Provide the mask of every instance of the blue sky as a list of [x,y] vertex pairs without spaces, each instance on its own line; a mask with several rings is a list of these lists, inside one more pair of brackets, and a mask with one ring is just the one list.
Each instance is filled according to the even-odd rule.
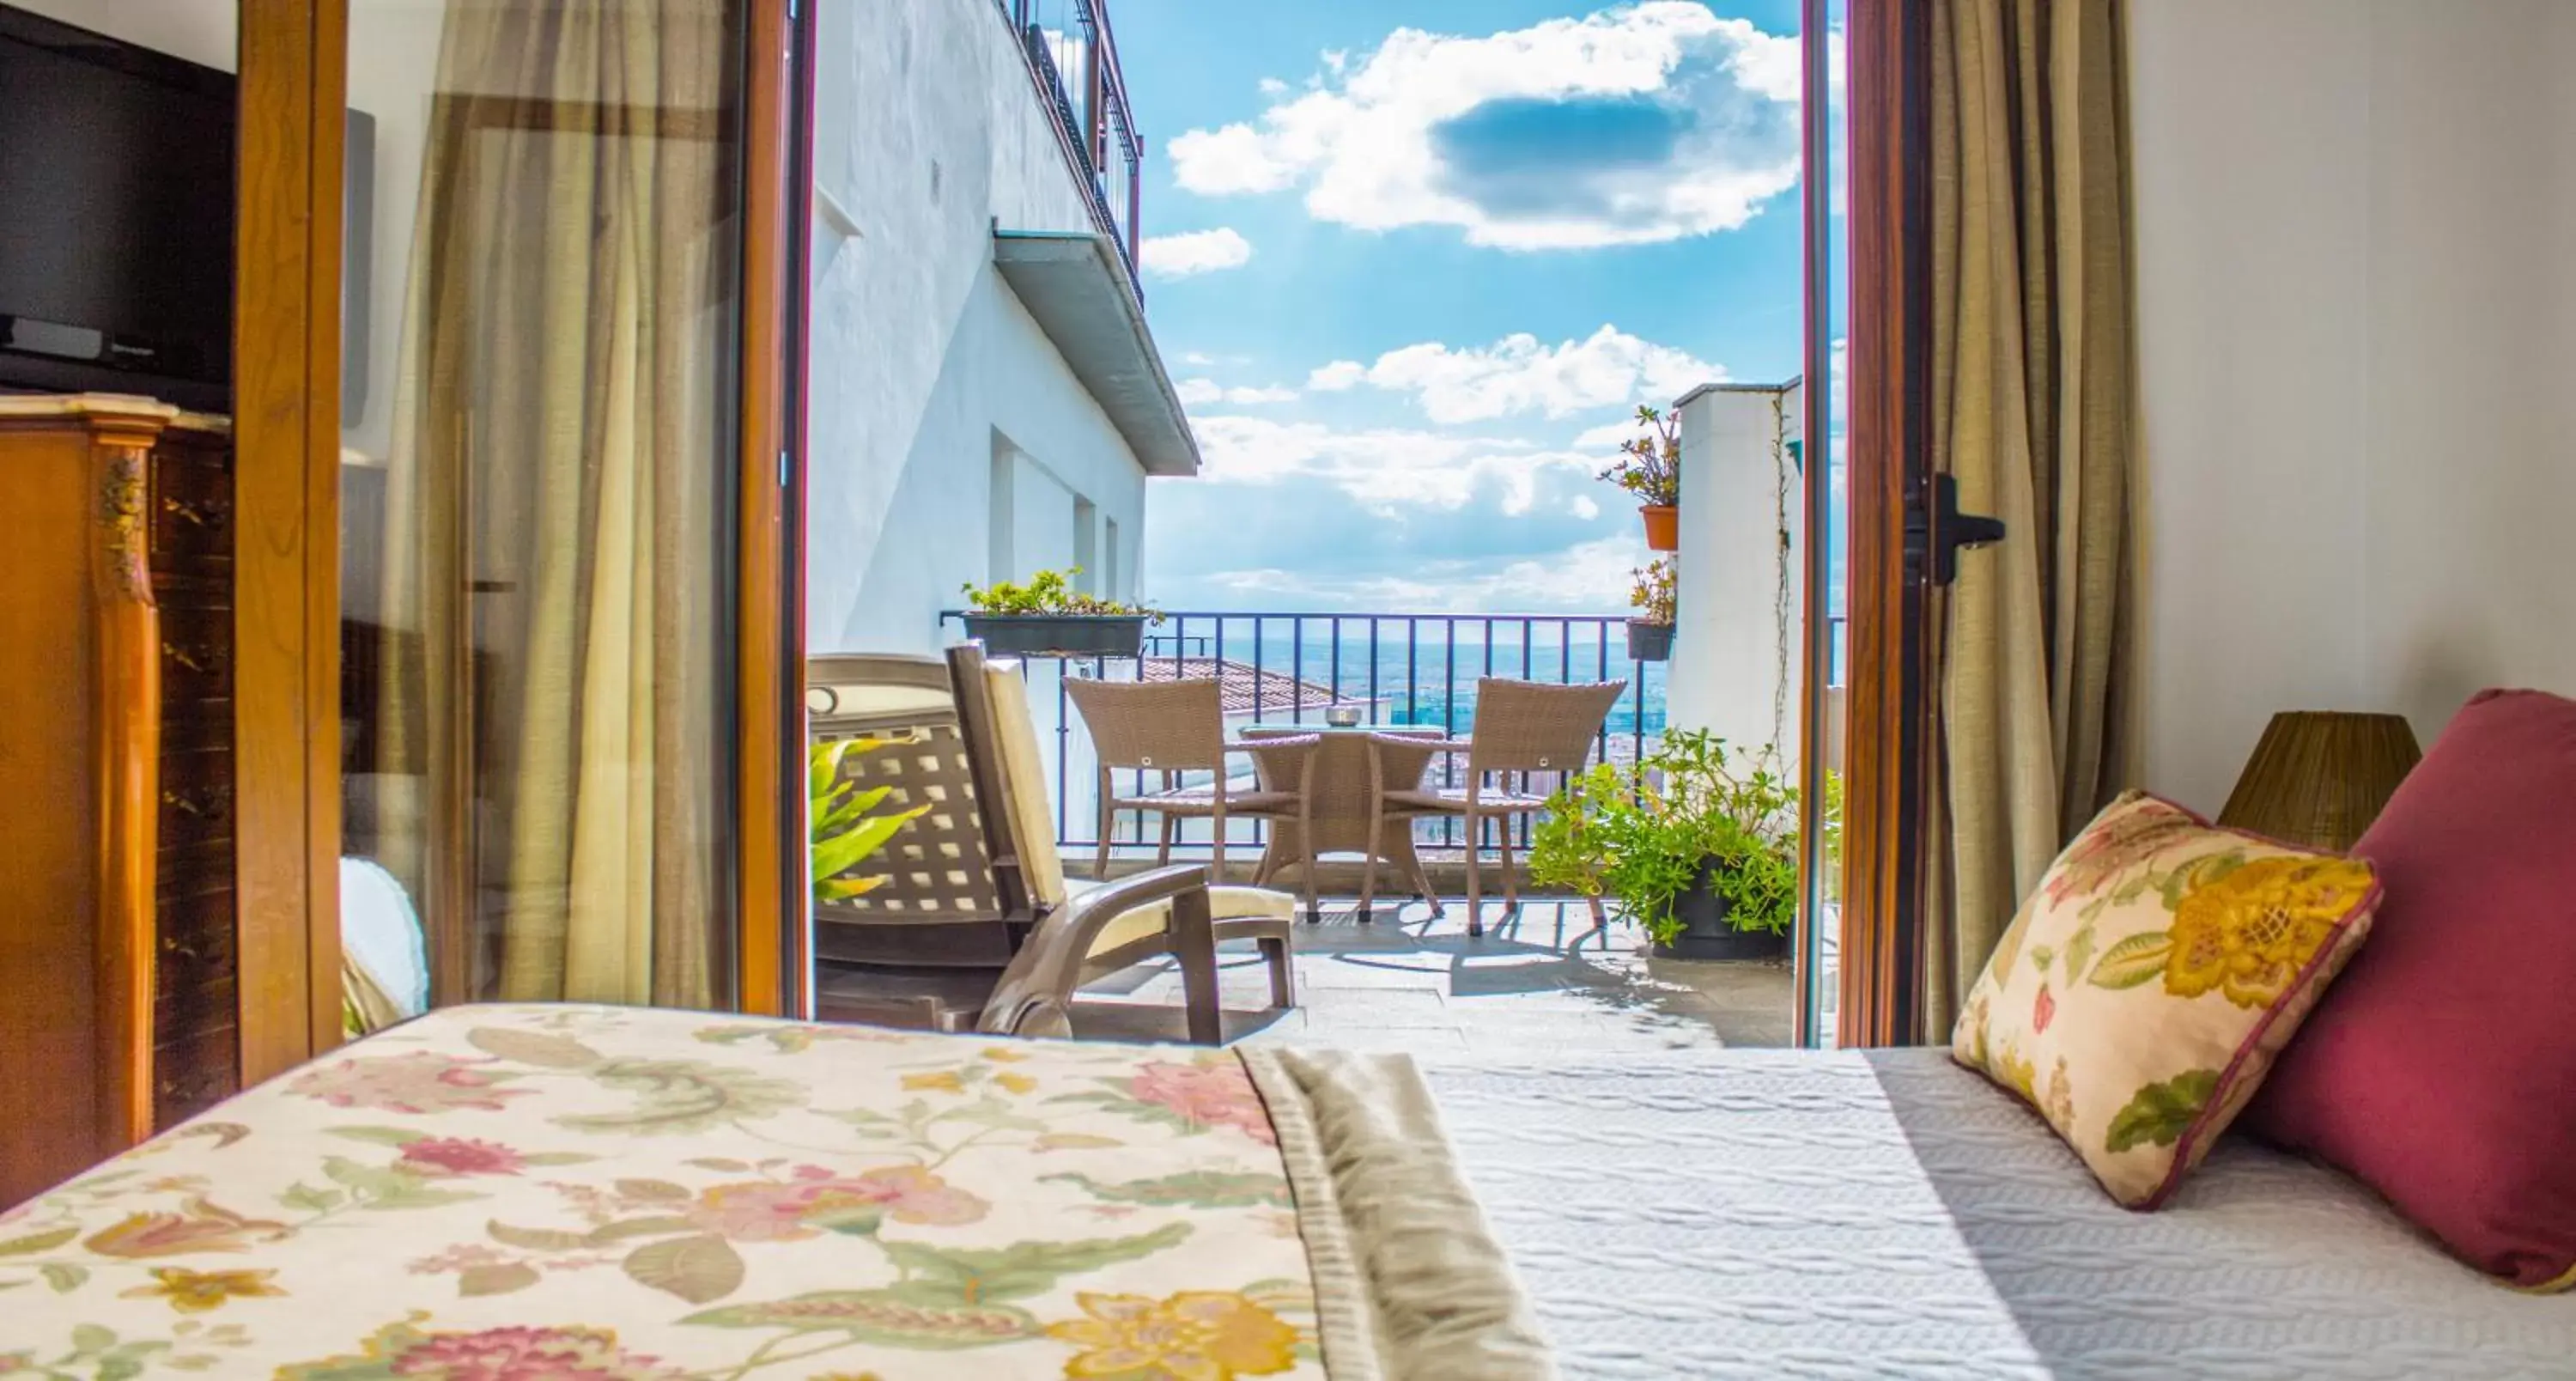
[[1632,502],[1595,478],[1637,402],[1665,403],[1702,381],[1781,381],[1798,373],[1801,347],[1795,0],[1662,0],[1603,8],[1534,0],[1311,0],[1285,5],[1176,0],[1114,0],[1109,9],[1148,154],[1144,208],[1147,311],[1209,462],[1200,479],[1153,482],[1147,521],[1143,593],[1170,608],[1621,610],[1628,568],[1645,560]]

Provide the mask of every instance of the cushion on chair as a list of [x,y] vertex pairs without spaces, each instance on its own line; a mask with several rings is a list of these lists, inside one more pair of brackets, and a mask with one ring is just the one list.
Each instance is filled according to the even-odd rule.
[[1017,661],[1003,660],[985,663],[986,689],[1010,802],[1012,828],[1024,878],[1035,902],[1042,908],[1060,904],[1067,896],[1066,877],[1056,846],[1056,826],[1049,812],[1049,798],[1043,761],[1035,732],[1024,680]]
[[[1264,888],[1217,886],[1209,888],[1212,918],[1220,927],[1228,920],[1257,919],[1294,922],[1299,901],[1293,895]],[[1103,928],[1088,951],[1099,955],[1161,933],[1169,924],[1170,902],[1163,901],[1123,913]],[[1075,898],[1106,883],[1077,882],[1072,885]]]
[[2160,1206],[2241,1109],[2331,980],[2368,933],[2380,891],[2367,864],[2209,825],[2183,807],[2133,792],[2106,808],[2055,861],[1998,944],[1953,1030],[1953,1055],[2034,1106],[2121,1204],[2147,1210]]
[[2354,849],[2376,867],[2388,891],[2370,945],[2310,1022],[2246,1117],[2249,1131],[2352,1172],[2476,1268],[2529,1290],[2576,1288],[2576,701],[2537,692],[2487,691],[2463,708]]

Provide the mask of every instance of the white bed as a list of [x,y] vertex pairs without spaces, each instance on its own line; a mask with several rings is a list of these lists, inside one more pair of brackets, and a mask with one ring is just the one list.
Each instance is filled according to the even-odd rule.
[[2576,1377],[2576,1296],[2517,1295],[2454,1262],[2351,1180],[2235,1138],[2222,1145],[2164,1212],[2140,1216],[2117,1207],[2037,1118],[1934,1050],[1861,1053],[1727,1052],[1654,1060],[1587,1058],[1551,1065],[1426,1061],[1426,1071],[1472,1183],[1535,1301],[1568,1376],[1828,1378],[2152,1377],[2279,1378]]

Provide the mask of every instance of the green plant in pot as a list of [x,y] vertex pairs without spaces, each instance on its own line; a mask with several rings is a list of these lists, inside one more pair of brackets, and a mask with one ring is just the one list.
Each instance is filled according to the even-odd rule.
[[1678,516],[1681,450],[1678,434],[1678,418],[1669,418],[1652,406],[1640,406],[1635,419],[1645,434],[1622,444],[1620,458],[1600,473],[1599,478],[1616,484],[1638,500],[1649,548],[1662,553],[1678,550]]
[[845,759],[882,748],[886,739],[842,739],[815,745],[809,751],[809,850],[813,900],[818,904],[845,901],[865,894],[884,882],[883,876],[851,876],[860,864],[883,848],[906,825],[929,810],[928,805],[891,814],[873,815],[893,789],[885,785],[863,791],[841,776]]
[[964,619],[968,635],[983,642],[989,652],[999,655],[1133,658],[1141,655],[1144,627],[1163,620],[1159,610],[1105,598],[1075,588],[1072,580],[1082,572],[1078,567],[1066,571],[1040,570],[1023,583],[1001,582],[984,588],[969,584],[963,588],[970,607]]
[[1631,604],[1634,611],[1626,624],[1630,660],[1644,662],[1669,660],[1675,632],[1677,605],[1677,558],[1666,555],[1633,572]]
[[1593,898],[1608,894],[1647,934],[1660,952],[1693,958],[1761,958],[1783,951],[1799,899],[1799,831],[1797,790],[1770,768],[1768,753],[1730,753],[1723,741],[1701,730],[1674,730],[1629,773],[1605,763],[1571,780],[1557,792],[1533,830],[1529,864],[1533,881]]

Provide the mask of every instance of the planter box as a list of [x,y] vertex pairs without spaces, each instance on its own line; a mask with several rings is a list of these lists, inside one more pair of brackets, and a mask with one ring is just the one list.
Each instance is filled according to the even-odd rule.
[[1639,662],[1661,662],[1669,660],[1675,635],[1675,625],[1654,623],[1632,619],[1627,622],[1627,645],[1630,659]]
[[1661,957],[1721,961],[1750,961],[1775,959],[1787,954],[1789,931],[1738,930],[1728,920],[1728,901],[1714,890],[1709,869],[1704,869],[1698,881],[1676,901],[1675,911],[1686,927],[1672,944],[1656,944],[1652,951]]
[[983,643],[989,654],[1026,657],[1109,658],[1138,658],[1142,652],[1146,615],[969,615],[963,619],[967,636]]

